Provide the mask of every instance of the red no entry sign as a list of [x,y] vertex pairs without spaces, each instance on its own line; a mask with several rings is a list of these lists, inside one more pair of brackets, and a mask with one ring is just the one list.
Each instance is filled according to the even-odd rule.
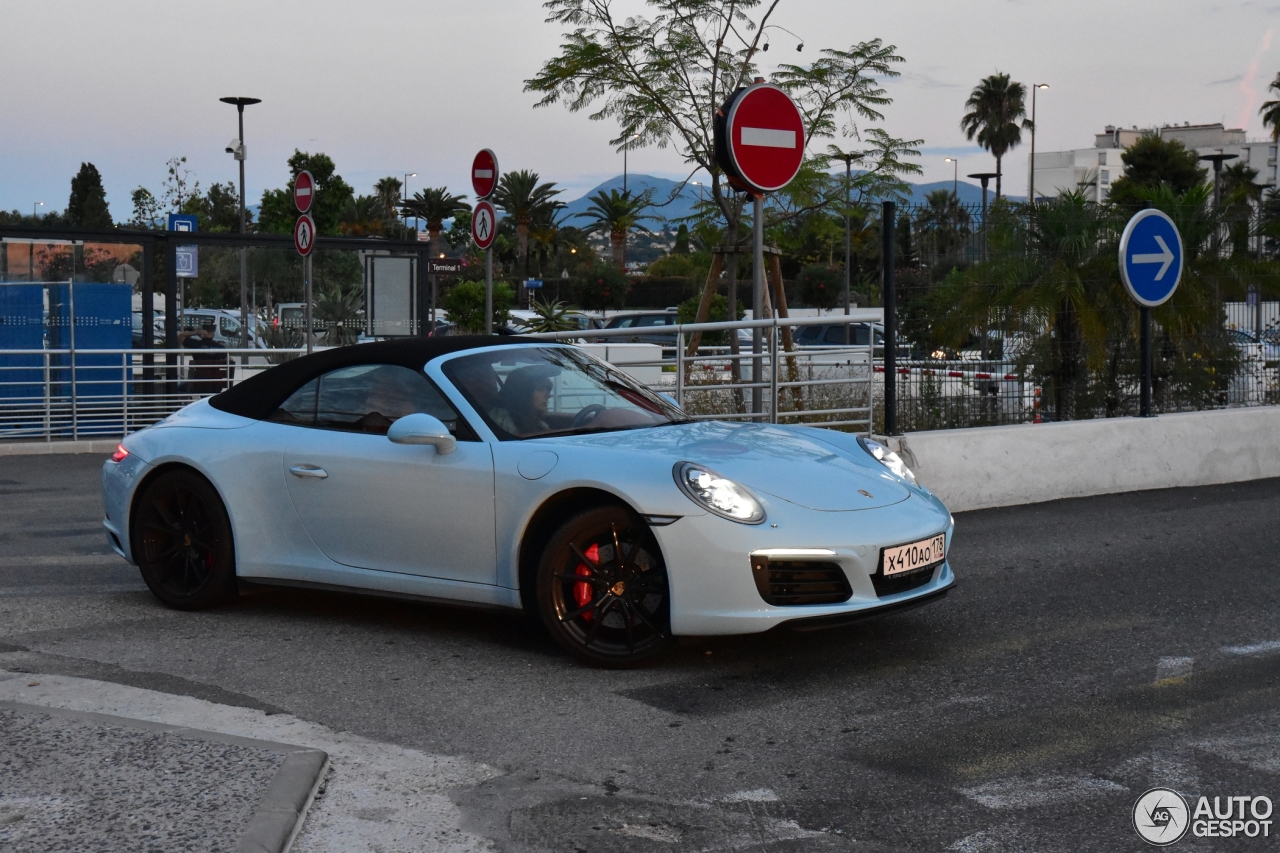
[[313,178],[309,171],[304,170],[298,174],[295,180],[294,193],[294,200],[298,211],[304,214],[308,213],[314,203],[315,187]]
[[484,149],[477,154],[473,161],[471,176],[474,193],[480,199],[488,198],[498,186],[499,172],[496,156],[490,149]]
[[762,192],[772,192],[785,187],[796,175],[803,161],[805,138],[803,118],[794,101],[778,87],[765,83],[757,83],[743,91],[730,106],[725,121],[729,157],[733,168],[749,187]]
[[304,214],[297,219],[293,232],[295,247],[301,256],[306,256],[310,254],[314,246],[316,235],[316,226],[311,216]]
[[497,225],[497,218],[494,206],[486,200],[481,200],[474,208],[471,225],[471,234],[476,245],[481,249],[489,249],[496,237]]

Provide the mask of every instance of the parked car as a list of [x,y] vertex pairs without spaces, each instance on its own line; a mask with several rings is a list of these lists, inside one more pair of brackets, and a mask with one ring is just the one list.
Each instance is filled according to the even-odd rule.
[[[885,338],[883,325],[877,323],[851,322],[795,327],[793,331],[793,340],[797,347],[803,349],[833,349],[845,347],[874,347],[874,358],[879,359],[884,357]],[[911,355],[911,344],[899,339],[896,350],[898,359],[909,359]],[[857,353],[849,353],[856,360],[862,357]]]
[[1253,332],[1241,329],[1229,329],[1227,333],[1230,341],[1244,360],[1261,361],[1267,367],[1273,367],[1280,363],[1280,337],[1274,329],[1263,331],[1261,338]]
[[596,339],[597,343],[615,342],[650,343],[672,346],[677,342],[675,332],[660,332],[663,327],[676,325],[678,312],[673,307],[662,311],[638,312],[621,313],[613,316],[604,325],[604,329],[634,329],[636,334],[614,337],[600,337]]
[[[190,308],[181,311],[179,315],[179,336],[195,332],[210,324],[214,326],[213,340],[227,348],[239,348],[241,344],[241,335],[240,312],[236,310],[222,309]],[[265,331],[257,317],[250,315],[249,347],[262,348],[266,346],[263,336]]]
[[672,403],[576,346],[533,340],[496,343],[492,336],[383,342],[323,351],[281,364],[125,438],[101,472],[110,547],[135,564],[153,594],[171,608],[193,611],[233,599],[240,583],[317,587],[522,611],[537,617],[560,645],[584,662],[627,667],[649,658],[680,636],[757,633],[782,625],[817,628],[883,614],[938,599],[956,582],[947,558],[954,523],[945,507],[888,448],[843,432],[799,426],[691,420]]
[[[156,348],[163,348],[165,344],[165,329],[164,325],[165,317],[163,310],[154,312],[151,347]],[[132,312],[132,348],[143,348],[144,343],[142,311]]]

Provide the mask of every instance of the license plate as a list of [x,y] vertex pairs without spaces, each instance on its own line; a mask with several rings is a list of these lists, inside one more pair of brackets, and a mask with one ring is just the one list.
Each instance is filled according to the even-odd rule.
[[883,549],[882,554],[883,575],[887,577],[940,563],[945,557],[945,534],[939,534],[932,537],[908,544]]

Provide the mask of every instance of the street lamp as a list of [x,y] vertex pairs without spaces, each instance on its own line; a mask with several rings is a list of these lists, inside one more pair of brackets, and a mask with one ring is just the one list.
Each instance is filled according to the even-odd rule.
[[[246,232],[245,181],[245,170],[246,148],[244,142],[243,114],[245,106],[261,103],[261,99],[244,97],[222,97],[219,102],[236,105],[238,113],[238,139],[229,144],[226,149],[239,164],[239,214],[240,232],[243,236]],[[247,268],[247,248],[242,245],[240,255],[241,349],[247,349],[249,345],[249,322]]]
[[699,204],[701,205],[703,202],[703,182],[693,181],[692,184],[699,187]]
[[630,141],[639,138],[639,134],[634,134],[624,139],[624,187],[623,185],[624,196],[627,192],[627,157]]
[[958,159],[949,157],[945,158],[945,162],[953,162],[953,196],[958,197]]
[[[402,201],[409,201],[408,184],[408,179],[411,177],[417,177],[417,173],[405,173],[402,191]],[[417,230],[417,217],[415,214],[415,233]],[[406,218],[406,225],[407,223],[407,216]]]
[[1050,85],[1041,83],[1042,84],[1034,84],[1032,89],[1033,99],[1033,104],[1031,128],[1030,174],[1029,181],[1028,199],[1033,205],[1035,201],[1034,180],[1034,170],[1036,129],[1036,94],[1039,89],[1048,89]]

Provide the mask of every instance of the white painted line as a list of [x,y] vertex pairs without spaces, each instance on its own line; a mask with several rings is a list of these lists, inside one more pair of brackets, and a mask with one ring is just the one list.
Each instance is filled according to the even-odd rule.
[[478,169],[474,171],[474,177],[479,178],[484,178],[489,179],[493,177],[493,170],[484,170]]
[[1192,673],[1194,658],[1190,657],[1162,657],[1157,661],[1156,680],[1158,682],[1173,678],[1188,676]]
[[791,130],[784,130],[765,128],[741,127],[741,144],[745,146],[752,146],[791,149],[797,148],[796,132]]
[[721,802],[776,802],[780,799],[775,792],[769,789],[756,789],[747,791],[740,791],[733,793],[721,798]]
[[1272,641],[1266,641],[1250,645],[1225,647],[1221,650],[1226,654],[1237,655],[1249,655],[1270,654],[1280,652],[1280,640],[1274,640]]
[[977,786],[957,789],[959,793],[991,809],[1024,809],[1066,803],[1126,790],[1124,786],[1106,779],[1089,776],[1076,777],[1049,776],[1034,779],[1016,778],[997,779]]

